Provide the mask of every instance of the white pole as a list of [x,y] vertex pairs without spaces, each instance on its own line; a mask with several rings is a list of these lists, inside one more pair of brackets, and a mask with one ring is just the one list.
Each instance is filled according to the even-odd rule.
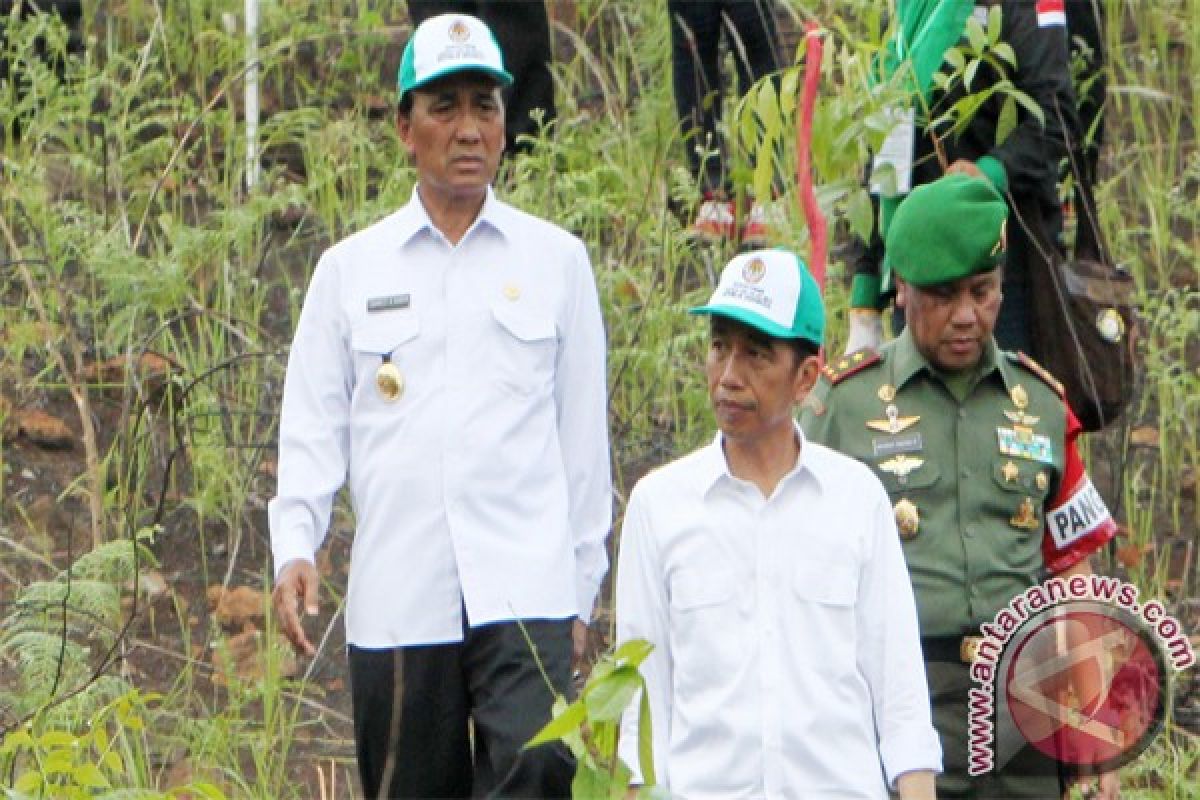
[[259,165],[257,140],[259,116],[259,90],[258,79],[259,75],[257,37],[258,17],[258,0],[245,0],[246,56],[247,67],[245,81],[246,151],[246,184],[248,190],[252,190],[258,181]]

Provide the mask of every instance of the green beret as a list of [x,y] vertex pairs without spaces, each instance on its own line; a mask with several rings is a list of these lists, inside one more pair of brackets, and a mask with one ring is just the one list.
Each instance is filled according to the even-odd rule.
[[1008,207],[1003,197],[987,179],[960,174],[951,174],[913,190],[897,208],[886,235],[886,260],[891,269],[908,283],[920,287],[949,282],[997,268],[1003,260]]

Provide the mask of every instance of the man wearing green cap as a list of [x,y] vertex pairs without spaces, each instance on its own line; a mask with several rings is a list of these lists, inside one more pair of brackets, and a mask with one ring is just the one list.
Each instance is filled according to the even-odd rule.
[[[995,773],[968,779],[968,710],[969,666],[980,629],[1015,597],[1050,574],[1090,573],[1089,555],[1113,537],[1116,527],[1087,476],[1074,442],[1080,430],[1054,379],[1024,355],[999,351],[992,334],[999,308],[1008,213],[1005,202],[987,179],[953,174],[914,190],[897,210],[887,237],[887,259],[896,276],[898,305],[906,312],[907,328],[878,352],[862,349],[829,366],[805,404],[800,423],[809,437],[854,457],[871,467],[887,489],[915,592],[935,724],[941,737],[946,770],[938,779],[938,797],[1001,798],[1055,798],[1061,796],[1059,765],[1028,746]],[[1088,512],[1078,525],[1051,525],[1051,520],[1073,519],[1074,508],[1086,501]]]
[[281,419],[278,493],[268,508],[277,581],[273,599],[283,631],[301,653],[314,654],[297,607],[316,614],[318,581],[313,555],[324,539],[334,494],[348,478],[356,519],[345,613],[356,743],[365,797],[566,796],[574,767],[564,747],[522,748],[549,718],[555,692],[566,694],[607,562],[605,542],[611,521],[611,490],[606,420],[604,332],[586,247],[576,236],[499,201],[491,189],[504,141],[504,111],[499,88],[511,81],[492,33],[477,18],[454,14],[430,18],[418,27],[405,50],[399,74],[399,133],[416,167],[417,185],[404,208],[333,246],[322,256],[308,290],[289,359]]
[[[815,383],[825,318],[818,287],[801,260],[783,249],[740,254],[727,265],[709,304],[691,310],[711,319],[706,381],[719,432],[711,444],[649,474],[634,487],[625,516],[617,571],[616,608],[618,640],[644,639],[656,646],[642,666],[652,723],[654,782],[677,797],[793,797],[810,799],[887,798],[889,786],[905,798],[933,798],[933,776],[940,768],[940,752],[930,718],[911,592],[887,499],[879,481],[861,464],[807,440],[794,421],[794,411]],[[651,782],[650,766],[638,760],[639,711],[636,701],[623,718],[619,754],[641,783]]]
[[[884,245],[894,212],[911,187],[929,184],[948,171],[984,177],[1009,200],[1012,209],[1003,302],[996,328],[996,337],[1003,347],[1029,351],[1036,335],[1036,320],[1032,318],[1029,279],[1032,269],[1049,269],[1047,259],[1058,255],[1061,220],[1057,190],[1058,168],[1071,143],[1080,140],[1062,0],[896,0],[896,23],[881,62],[886,77],[903,76],[913,102],[873,165],[871,187],[880,210],[877,230],[865,247],[855,240],[848,261],[853,273],[846,352],[880,345],[883,335],[880,311],[892,298]],[[934,76],[945,68],[947,51],[963,41],[970,18],[986,27],[992,9],[1001,12],[1001,38],[1012,58],[1010,65],[995,55],[980,64],[969,87],[960,80],[941,88]],[[950,132],[948,123],[935,127],[933,121],[961,103],[972,92],[984,98],[961,132]],[[997,89],[1005,85],[1022,93],[1028,101],[1021,104]]]

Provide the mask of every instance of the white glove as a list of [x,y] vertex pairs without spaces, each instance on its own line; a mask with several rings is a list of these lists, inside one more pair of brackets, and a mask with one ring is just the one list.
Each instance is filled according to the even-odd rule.
[[849,354],[867,347],[877,351],[883,342],[882,318],[881,313],[873,309],[853,308],[848,310],[848,337],[844,353]]

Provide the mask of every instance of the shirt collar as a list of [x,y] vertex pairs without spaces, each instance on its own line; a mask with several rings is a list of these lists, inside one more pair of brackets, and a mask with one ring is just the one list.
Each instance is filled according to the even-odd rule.
[[[419,195],[417,185],[414,185],[408,202],[399,211],[396,216],[397,236],[401,246],[408,244],[416,235],[427,230],[431,235],[435,235],[435,227]],[[514,211],[496,197],[492,187],[488,185],[485,201],[477,218],[465,235],[464,240],[483,225],[496,231],[506,238],[510,237],[514,220]]]
[[[731,474],[723,449],[723,435],[719,430],[714,437],[713,441],[700,451],[699,474],[702,490],[706,495],[722,483],[742,481]],[[810,444],[798,422],[793,421],[794,431],[800,445],[796,465],[780,480],[781,484],[799,474],[806,474],[812,477],[819,488],[821,481],[820,471],[813,468],[814,458],[814,445]]]
[[[911,328],[906,326],[892,344],[892,375],[893,385],[898,389],[902,387],[915,376],[923,371],[936,376],[936,371],[919,351],[911,332]],[[993,372],[998,372],[1007,389],[1011,386],[1012,376],[1004,367],[1004,362],[994,338],[990,336],[984,347],[981,360],[980,383]]]

